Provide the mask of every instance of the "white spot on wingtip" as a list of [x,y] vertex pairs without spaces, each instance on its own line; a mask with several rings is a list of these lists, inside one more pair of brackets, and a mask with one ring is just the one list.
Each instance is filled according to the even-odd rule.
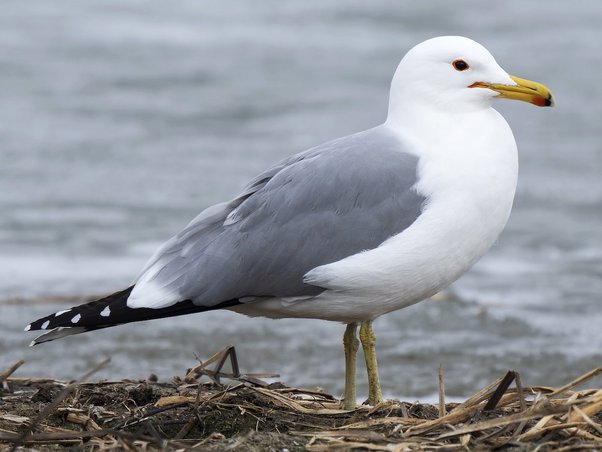
[[78,323],[81,319],[81,314],[78,314],[72,318],[71,321],[73,323]]
[[24,331],[30,331],[32,326],[31,325],[30,323],[29,325],[27,325],[24,329]]
[[37,345],[37,342],[34,340],[30,342],[29,347],[33,347],[33,346]]
[[71,309],[67,309],[65,310],[59,311],[54,314],[55,317],[57,317],[70,311],[71,311]]
[[109,306],[107,306],[101,311],[100,315],[104,317],[106,317],[110,316],[111,312]]
[[50,323],[50,321],[49,320],[45,321],[41,326],[41,329],[45,330],[46,329],[47,329]]

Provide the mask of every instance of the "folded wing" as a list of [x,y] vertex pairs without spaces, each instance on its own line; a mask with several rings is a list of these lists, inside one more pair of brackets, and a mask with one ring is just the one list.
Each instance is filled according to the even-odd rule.
[[418,157],[404,151],[403,142],[381,125],[373,129],[330,142],[285,160],[254,179],[235,200],[206,209],[181,232],[169,241],[155,254],[138,279],[128,302],[129,307],[163,308],[185,299],[199,306],[211,307],[227,300],[249,297],[280,297],[316,295],[325,289],[303,283],[303,275],[313,268],[377,247],[390,237],[401,232],[415,221],[421,213],[425,198],[416,191]]

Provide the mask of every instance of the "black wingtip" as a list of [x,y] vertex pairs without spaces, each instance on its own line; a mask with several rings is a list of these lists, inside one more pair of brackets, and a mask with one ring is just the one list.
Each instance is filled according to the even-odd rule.
[[124,323],[119,321],[113,321],[102,314],[109,307],[127,306],[127,299],[134,286],[128,288],[97,300],[57,312],[41,318],[31,323],[25,327],[25,331],[47,330],[49,331],[57,328],[80,327],[86,327],[111,326],[114,324]]
[[197,306],[190,300],[183,300],[170,306],[161,308],[130,308],[127,304],[128,297],[134,286],[95,301],[61,311],[39,319],[25,327],[25,331],[40,330],[47,331],[32,341],[30,347],[67,336],[115,326],[127,323],[171,317],[230,307],[240,303],[238,299],[229,300],[212,306]]

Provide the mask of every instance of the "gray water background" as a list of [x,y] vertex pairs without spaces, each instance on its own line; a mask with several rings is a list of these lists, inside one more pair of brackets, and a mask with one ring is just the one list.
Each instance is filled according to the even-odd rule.
[[[165,380],[195,364],[194,354],[204,358],[230,342],[237,346],[243,372],[279,372],[286,384],[324,387],[334,393],[343,391],[342,325],[318,321],[249,319],[232,313],[218,312],[144,323],[82,335],[31,349],[26,347],[33,336],[21,330],[31,320],[69,305],[54,298],[100,294],[127,286],[156,247],[207,206],[235,195],[250,178],[279,159],[333,138],[367,128],[384,121],[390,79],[401,57],[412,45],[436,35],[462,34],[482,42],[509,73],[548,84],[558,99],[557,109],[539,109],[524,103],[500,101],[495,104],[508,120],[519,144],[521,171],[514,211],[504,234],[491,252],[450,289],[461,299],[447,302],[425,302],[376,320],[381,375],[386,396],[424,399],[436,392],[436,368],[442,363],[449,396],[471,394],[510,367],[522,372],[524,384],[559,384],[602,363],[602,181],[602,3],[598,1],[496,2],[274,1],[151,1],[63,0],[59,2],[5,0],[0,13],[0,368],[22,357],[28,361],[18,374],[72,378],[108,354],[114,361],[95,378],[143,378],[153,371]],[[360,369],[361,393],[366,381]]]

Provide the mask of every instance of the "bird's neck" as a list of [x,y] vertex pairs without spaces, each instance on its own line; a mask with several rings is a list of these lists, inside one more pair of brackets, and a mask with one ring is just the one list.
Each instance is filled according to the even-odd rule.
[[407,101],[400,100],[395,97],[391,97],[389,104],[387,120],[386,123],[392,127],[413,131],[414,134],[420,135],[421,133],[432,134],[433,126],[443,126],[447,124],[456,124],[471,120],[473,118],[481,116],[482,117],[490,115],[493,110],[490,103],[472,102],[465,102],[451,103],[440,100],[439,102]]
[[[482,139],[484,131],[491,131],[493,136],[508,135],[512,138],[512,133],[503,117],[495,110],[489,106],[483,106],[471,108],[464,107],[456,111],[427,104],[416,103],[404,105],[391,102],[387,119],[385,125],[402,137],[405,141],[426,152],[442,152],[449,153],[477,145],[471,141],[477,139]],[[483,145],[488,143],[478,143]]]

